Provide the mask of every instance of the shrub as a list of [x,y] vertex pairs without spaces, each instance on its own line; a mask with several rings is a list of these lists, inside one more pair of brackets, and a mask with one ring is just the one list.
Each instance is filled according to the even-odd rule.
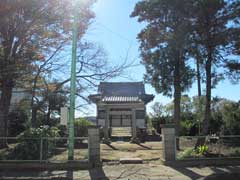
[[200,155],[206,155],[206,153],[207,153],[209,148],[208,147],[207,145],[202,145],[201,147],[201,145],[197,147],[196,152]]
[[188,158],[196,157],[196,155],[195,150],[191,148],[188,148],[184,150],[184,151],[179,153],[177,157],[178,160],[182,160]]
[[205,156],[207,154],[208,150],[209,149],[207,145],[201,145],[203,146],[198,146],[196,149],[192,148],[187,148],[183,151],[178,154],[177,157],[178,160],[181,160],[189,158],[196,158]]
[[74,124],[75,128],[75,137],[84,137],[88,136],[88,126],[94,125],[93,123],[83,118],[79,118],[81,119],[75,120]]
[[49,156],[50,156],[54,149],[55,149],[56,141],[57,140],[53,138],[59,137],[59,129],[55,127],[42,126],[38,128],[32,128],[28,129],[19,135],[17,141],[18,139],[18,143],[17,145],[9,155],[9,159],[31,160],[39,160],[40,156],[40,154],[41,138],[45,137],[50,139],[42,139],[42,151],[43,159],[45,159]]
[[183,120],[185,121],[180,121],[180,125],[181,127],[180,131],[180,135],[187,136],[185,135],[190,135],[191,133],[191,131],[195,124],[194,125],[193,121],[189,120]]
[[67,137],[67,126],[66,125],[62,125],[60,124],[56,127],[59,129],[59,133],[60,137]]
[[21,110],[16,110],[14,111],[9,113],[8,117],[9,121],[9,127],[8,131],[9,131],[8,135],[14,137],[18,135],[23,132],[26,128],[26,124],[28,120],[28,117],[27,113]]

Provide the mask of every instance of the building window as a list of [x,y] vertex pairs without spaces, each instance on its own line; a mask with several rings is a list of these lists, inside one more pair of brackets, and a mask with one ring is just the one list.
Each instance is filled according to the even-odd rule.
[[98,110],[98,119],[105,119],[105,114],[106,114],[105,110]]
[[131,115],[122,115],[122,119],[127,119],[131,120]]
[[145,119],[145,111],[143,110],[136,110],[136,119]]
[[121,119],[121,115],[112,115],[111,118],[114,119]]

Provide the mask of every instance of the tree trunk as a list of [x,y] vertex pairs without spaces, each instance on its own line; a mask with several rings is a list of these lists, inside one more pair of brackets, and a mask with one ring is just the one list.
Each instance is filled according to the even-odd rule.
[[32,105],[32,109],[31,118],[30,127],[36,128],[37,126],[37,109],[38,111],[37,106],[36,108],[34,104]]
[[181,92],[181,86],[180,69],[180,61],[179,56],[175,64],[174,77],[174,115],[175,131],[177,139],[176,140],[176,147],[178,150],[180,149],[179,144],[179,138],[178,138],[180,130],[180,114],[181,110],[180,110]]
[[48,111],[46,117],[47,115],[46,120],[46,125],[49,125],[50,127],[51,122],[50,124],[50,119],[51,111],[50,107],[48,107]]
[[[210,50],[209,50],[207,59],[205,67],[206,75],[206,100],[205,109],[203,125],[202,131],[202,135],[206,136],[207,134],[208,136],[209,128],[209,123],[211,115],[211,78],[212,80],[211,71],[212,55],[212,51]],[[199,137],[195,146],[195,148],[196,148],[205,144],[206,137],[202,137],[200,139]]]
[[208,54],[208,57],[205,68],[206,72],[206,97],[205,112],[204,116],[203,131],[203,135],[207,135],[209,130],[209,123],[211,115],[211,78],[212,80],[211,71],[212,55],[210,51]]
[[31,105],[32,111],[31,118],[30,127],[36,128],[36,127],[37,121],[36,123],[37,109],[38,111],[37,104],[35,107],[34,103],[34,99],[36,95],[37,82],[41,71],[41,67],[39,70],[38,68],[38,71],[34,79],[33,84],[32,90]]
[[[4,82],[3,80],[2,87],[0,101],[0,137],[7,137],[8,135],[8,116],[10,108],[10,104],[12,95],[13,84],[12,80],[5,80]],[[7,140],[5,139],[0,139],[0,148],[6,147],[7,145]]]
[[200,100],[201,94],[201,80],[200,65],[199,59],[198,57],[196,61],[197,69],[197,79],[198,93],[199,100]]
[[[198,56],[196,60],[197,76],[197,80],[198,96],[198,110],[200,114],[201,108],[201,94],[202,96],[201,91],[201,80],[200,65],[200,61]],[[201,119],[199,116],[198,123],[198,133],[200,136],[201,132]]]

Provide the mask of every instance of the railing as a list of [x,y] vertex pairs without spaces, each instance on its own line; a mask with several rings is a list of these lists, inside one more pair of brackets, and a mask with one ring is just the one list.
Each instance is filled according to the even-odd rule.
[[240,158],[240,135],[236,135],[234,136],[184,136],[176,137],[176,142],[180,141],[179,142],[179,149],[176,149],[176,157],[178,160],[187,159],[202,159],[223,158]]
[[[6,137],[0,137],[0,142],[7,142],[7,147],[0,149],[0,162],[7,161],[30,161],[47,162],[68,161],[68,137],[56,137],[52,138],[50,137],[32,138],[28,138]],[[74,137],[74,160],[84,160],[88,159],[88,144],[89,140],[88,137]]]

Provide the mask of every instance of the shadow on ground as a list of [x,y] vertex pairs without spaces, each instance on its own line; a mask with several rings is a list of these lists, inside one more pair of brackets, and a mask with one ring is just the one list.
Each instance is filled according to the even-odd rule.
[[35,171],[10,171],[0,172],[0,180],[4,179],[11,177],[13,179],[19,179],[24,180],[24,178],[33,180],[35,179],[39,180],[43,177],[50,180],[98,180],[125,180],[129,179],[154,180],[191,180],[189,179],[198,180],[240,180],[240,166],[214,167],[180,167],[166,166],[159,164],[130,164],[126,165],[120,164],[115,165],[107,165],[105,166],[82,171],[83,170],[71,171],[45,171],[41,172]]
[[[219,167],[177,167],[171,166],[173,169],[190,178],[190,179],[203,180],[239,180],[240,178],[240,166],[231,166],[223,167],[225,166]],[[212,173],[209,175],[204,175],[203,171],[201,174],[201,169],[205,169],[203,168],[208,168],[207,172],[208,171]]]
[[98,167],[100,168],[96,168],[89,170],[89,175],[91,180],[109,180],[109,178],[107,178],[105,173],[103,169],[101,168],[103,167]]

